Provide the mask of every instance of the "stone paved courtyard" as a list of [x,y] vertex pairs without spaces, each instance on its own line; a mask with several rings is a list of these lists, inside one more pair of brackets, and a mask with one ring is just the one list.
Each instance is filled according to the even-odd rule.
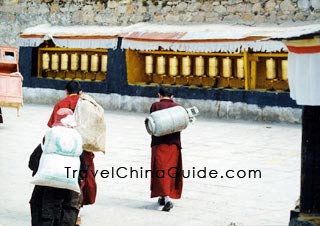
[[[168,213],[160,211],[155,199],[150,199],[149,184],[149,178],[107,178],[97,177],[98,191],[96,204],[84,208],[82,212],[83,226],[100,226],[104,225],[121,226],[147,226],[151,225],[164,226],[172,225],[179,226],[225,226],[229,225],[258,226],[273,226],[288,225],[290,211],[299,195],[301,130],[301,125],[286,124],[199,118],[197,122],[186,129],[182,134],[183,156],[183,162],[185,170],[199,169],[215,170],[219,173],[217,178],[186,178],[184,182],[183,197],[179,200],[174,200],[174,208]],[[3,108],[4,124],[0,124],[0,175],[1,179],[0,194],[0,225],[7,226],[19,226],[30,225],[30,212],[28,203],[33,187],[30,183],[31,177],[31,172],[28,168],[29,155],[40,141],[47,128],[46,124],[53,106],[45,105],[33,105],[27,104],[20,111],[20,118],[16,114],[16,109]],[[145,114],[137,113],[106,111],[107,129],[107,151],[105,155],[97,153],[95,158],[96,170],[111,170],[111,168],[126,167],[149,169],[150,161],[150,138],[144,127]],[[226,170],[249,170],[256,169],[261,171],[262,178],[227,179],[224,175]]]

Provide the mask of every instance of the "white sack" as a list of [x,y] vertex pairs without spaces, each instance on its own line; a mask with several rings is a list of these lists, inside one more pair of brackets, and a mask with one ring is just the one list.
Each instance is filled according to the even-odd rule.
[[[38,170],[31,183],[38,185],[45,186],[67,189],[75,191],[80,193],[80,189],[78,183],[78,178],[80,167],[80,159],[79,157],[82,153],[82,139],[79,133],[74,129],[61,126],[57,126],[48,130],[45,135],[45,141],[42,147],[43,152],[40,159]],[[75,174],[73,174],[73,170],[77,170]],[[70,167],[69,170],[65,167]],[[68,170],[70,173],[68,176]]]
[[45,142],[43,146],[42,147],[43,152],[46,153],[54,153],[62,155],[77,157],[81,156],[82,150],[82,139],[80,134],[74,129],[61,126],[56,126],[47,131],[45,135]]
[[[51,187],[68,189],[76,192],[80,192],[80,190],[78,182],[78,178],[80,166],[80,158],[78,157],[65,156],[57,154],[52,154],[54,153],[48,154],[43,152],[42,156],[41,156],[38,170],[36,174],[32,180],[31,183],[38,185]],[[67,168],[64,167],[69,167],[69,175],[67,175]],[[77,171],[73,176],[73,170],[77,170]]]
[[83,149],[87,151],[92,151],[90,152],[99,151],[105,153],[106,128],[104,113],[104,109],[91,97],[85,94],[82,94],[79,99],[74,112],[77,124],[76,130],[80,133],[83,141]]

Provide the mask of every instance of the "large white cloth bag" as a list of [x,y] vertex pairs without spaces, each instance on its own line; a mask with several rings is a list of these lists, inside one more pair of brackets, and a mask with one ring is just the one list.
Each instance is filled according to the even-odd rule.
[[83,142],[83,149],[87,151],[93,152],[98,151],[105,153],[106,133],[106,126],[104,114],[104,110],[93,98],[86,94],[82,94],[78,101],[75,109],[74,114],[77,124],[76,130],[81,134]]
[[45,141],[42,147],[43,152],[40,159],[38,170],[31,183],[42,186],[46,186],[67,189],[72,190],[76,192],[80,192],[80,190],[78,182],[78,178],[80,166],[80,156],[82,152],[82,140],[81,136],[75,129],[59,126],[51,128],[47,131],[45,137]]
[[[52,187],[66,189],[74,191],[80,193],[80,188],[78,182],[78,178],[80,166],[80,157],[65,156],[57,154],[52,153],[48,154],[43,153],[41,156],[38,170],[31,182],[31,183],[36,185]],[[71,168],[65,168],[69,166]],[[74,172],[73,170],[78,170]]]

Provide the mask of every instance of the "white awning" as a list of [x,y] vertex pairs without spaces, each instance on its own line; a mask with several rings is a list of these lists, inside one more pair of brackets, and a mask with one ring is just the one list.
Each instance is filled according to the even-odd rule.
[[122,44],[122,49],[149,50],[157,50],[160,48],[166,50],[200,52],[239,52],[250,49],[254,51],[273,52],[287,51],[286,46],[280,41],[269,39],[279,39],[295,37],[320,31],[320,25],[318,24],[285,27],[281,26],[264,26],[258,27],[237,25],[221,24],[198,24],[172,25],[145,23],[134,24],[123,29],[123,33],[119,35],[123,37]]
[[138,40],[124,39],[122,42],[121,48],[126,49],[142,50],[146,51],[157,50],[160,48],[164,50],[180,51],[193,52],[221,52],[238,53],[250,49],[256,52],[278,52],[287,51],[286,46],[282,42],[278,41],[242,41],[211,41],[203,42],[199,41],[193,42],[186,42],[152,41]]
[[20,36],[20,46],[24,46],[37,47],[46,40],[52,40],[54,44],[60,47],[73,48],[110,48],[114,49],[117,47],[118,39],[118,34],[122,32],[123,27],[93,26],[52,26],[48,24],[44,24],[28,28],[23,31]]

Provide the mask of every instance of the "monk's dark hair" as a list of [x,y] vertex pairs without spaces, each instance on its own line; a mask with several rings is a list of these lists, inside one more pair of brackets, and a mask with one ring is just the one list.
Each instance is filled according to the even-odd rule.
[[81,86],[79,82],[77,81],[71,80],[73,81],[70,81],[67,83],[65,88],[69,94],[79,94],[82,89],[81,90]]
[[168,87],[162,87],[164,86],[160,87],[158,92],[161,96],[165,97],[169,97],[173,96],[173,92],[172,88]]

